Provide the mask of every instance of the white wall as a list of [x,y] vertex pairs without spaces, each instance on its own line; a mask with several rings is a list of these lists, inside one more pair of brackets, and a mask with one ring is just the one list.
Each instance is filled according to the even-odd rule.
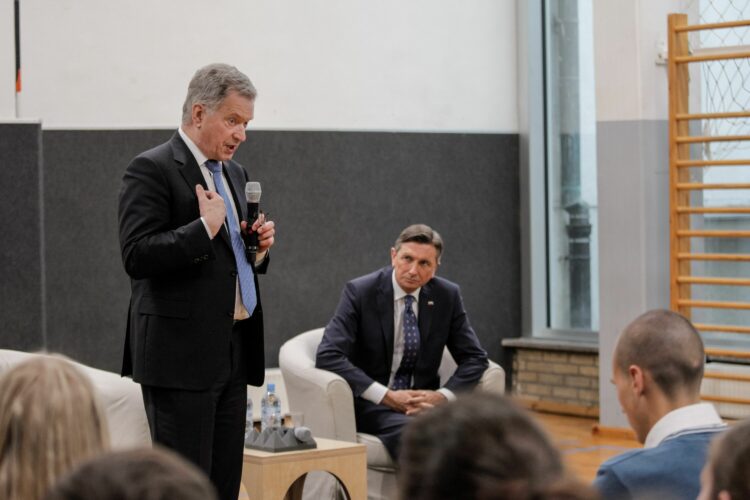
[[215,0],[210,3],[198,0],[132,0],[125,2],[90,0],[25,0],[22,4],[22,36],[24,75],[23,118],[42,118],[45,128],[88,128],[175,127],[188,81],[197,67],[216,61],[231,62],[249,75],[259,91],[254,128],[281,129],[349,129],[517,132],[515,0],[408,0],[353,1],[349,0]]
[[594,2],[594,21],[597,121],[607,121],[668,119],[667,66],[656,64],[657,54],[666,48],[667,17],[669,13],[681,12],[686,2],[681,0],[638,0],[625,2],[617,1]]
[[594,34],[597,122],[597,154],[599,199],[600,315],[599,343],[600,363],[600,424],[611,427],[628,427],[627,421],[621,411],[614,388],[610,383],[613,352],[618,334],[634,318],[649,309],[669,307],[668,138],[667,130],[668,104],[667,67],[656,63],[657,55],[666,39],[668,13],[678,12],[684,2],[673,0],[638,0],[631,2],[594,2]]
[[8,121],[15,118],[15,66],[14,15],[13,0],[0,0],[0,121]]

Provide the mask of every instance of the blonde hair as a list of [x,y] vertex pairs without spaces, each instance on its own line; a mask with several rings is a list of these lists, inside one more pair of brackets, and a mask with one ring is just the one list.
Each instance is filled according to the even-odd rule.
[[89,379],[72,364],[59,356],[40,355],[13,367],[0,377],[0,497],[10,500],[39,500],[56,480],[78,463],[109,448],[109,442],[105,417],[95,397],[93,386]]

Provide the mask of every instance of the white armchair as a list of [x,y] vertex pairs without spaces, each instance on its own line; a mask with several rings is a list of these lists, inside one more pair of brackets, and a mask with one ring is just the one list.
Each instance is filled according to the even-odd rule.
[[[94,368],[70,359],[70,361],[90,379],[108,422],[110,437],[110,443],[113,449],[126,449],[146,446],[151,447],[151,438],[139,384],[128,378],[123,378],[118,374]],[[40,353],[29,353],[18,351],[0,349],[0,375],[15,365],[34,357],[40,356]]]
[[[316,351],[323,335],[324,328],[319,328],[301,334],[287,341],[281,348],[279,354],[279,363],[285,383],[290,410],[304,414],[304,425],[310,428],[315,436],[365,444],[367,451],[368,499],[394,499],[396,495],[396,467],[380,440],[374,436],[356,432],[353,395],[348,383],[339,375],[315,368]],[[505,390],[505,375],[503,369],[493,361],[479,382],[479,389],[503,394]],[[446,348],[439,371],[441,383],[445,382],[455,370],[456,364]]]

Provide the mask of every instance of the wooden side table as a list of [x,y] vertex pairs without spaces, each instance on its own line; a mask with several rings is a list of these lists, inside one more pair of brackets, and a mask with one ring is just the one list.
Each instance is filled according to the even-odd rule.
[[326,471],[335,476],[346,490],[351,500],[365,500],[367,495],[366,476],[366,447],[360,444],[321,438],[315,438],[318,446],[316,449],[273,453],[250,449],[245,449],[242,476],[242,482],[248,494],[249,500],[296,500],[301,499],[303,485],[306,474],[313,471]]

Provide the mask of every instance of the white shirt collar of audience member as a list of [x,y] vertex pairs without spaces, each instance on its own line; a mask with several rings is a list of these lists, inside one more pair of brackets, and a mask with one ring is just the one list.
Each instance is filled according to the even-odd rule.
[[666,439],[685,433],[707,431],[727,426],[723,422],[712,404],[708,403],[699,403],[679,408],[668,413],[661,418],[652,428],[649,432],[644,443],[644,448],[652,448],[657,446]]

